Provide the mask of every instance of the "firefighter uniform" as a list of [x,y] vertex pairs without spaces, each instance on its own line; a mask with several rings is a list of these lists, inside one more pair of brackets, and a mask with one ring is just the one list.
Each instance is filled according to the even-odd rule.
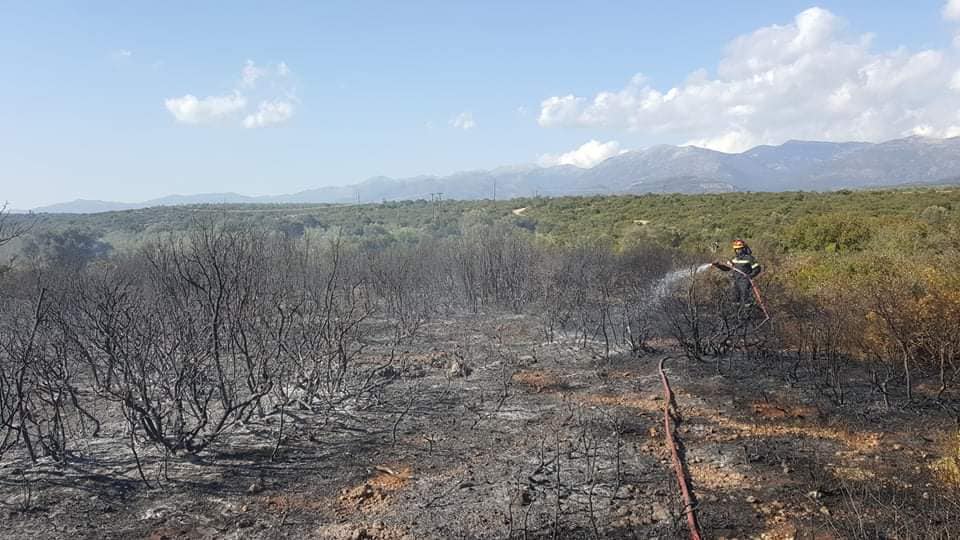
[[734,299],[737,304],[746,306],[754,303],[755,298],[752,290],[753,286],[751,280],[759,275],[761,271],[761,267],[752,253],[749,247],[744,244],[742,248],[736,249],[734,258],[730,262],[732,268],[736,270],[734,274]]
[[761,267],[754,257],[750,248],[741,240],[737,239],[732,242],[735,257],[726,263],[714,262],[713,266],[725,272],[733,270],[733,297],[735,303],[742,307],[752,306],[755,300],[752,280],[760,274]]

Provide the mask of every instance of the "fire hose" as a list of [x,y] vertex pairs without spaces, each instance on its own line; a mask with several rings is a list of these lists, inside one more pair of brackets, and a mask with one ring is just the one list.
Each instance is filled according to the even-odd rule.
[[664,370],[664,364],[668,357],[664,357],[660,360],[658,368],[664,390],[664,427],[667,441],[671,454],[673,464],[682,496],[691,540],[701,540],[701,534],[695,511],[694,503],[674,436],[673,431],[670,408],[674,401],[673,394]]

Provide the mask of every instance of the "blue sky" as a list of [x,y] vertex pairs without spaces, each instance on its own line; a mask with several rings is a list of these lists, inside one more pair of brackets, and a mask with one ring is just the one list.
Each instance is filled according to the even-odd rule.
[[733,2],[462,2],[449,0],[396,2],[0,2],[0,198],[21,209],[78,198],[136,201],[170,194],[232,191],[247,194],[279,194],[326,185],[354,183],[375,175],[400,177],[523,163],[590,165],[617,152],[661,143],[696,144],[726,151],[795,138],[880,140],[913,133],[934,136],[960,135],[960,79],[953,38],[960,26],[960,2]]

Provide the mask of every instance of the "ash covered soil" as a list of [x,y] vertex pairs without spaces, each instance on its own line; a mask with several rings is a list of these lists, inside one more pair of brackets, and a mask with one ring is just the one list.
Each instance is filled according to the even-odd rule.
[[162,459],[146,450],[140,455],[149,486],[141,480],[120,421],[83,442],[66,464],[31,463],[23,455],[8,455],[0,465],[0,535],[6,538],[315,538],[346,539],[497,538],[679,538],[687,536],[686,521],[663,430],[663,393],[656,365],[664,355],[680,415],[677,427],[697,504],[696,510],[705,538],[936,538],[960,530],[958,496],[938,480],[936,469],[957,420],[930,398],[908,407],[885,408],[867,381],[846,388],[843,401],[805,364],[735,357],[716,363],[682,359],[666,340],[648,355],[619,354],[603,360],[600,348],[570,337],[545,344],[536,320],[518,315],[461,317],[428,324],[404,351],[395,381],[366,406],[319,412],[291,408],[278,446],[279,419],[275,414],[237,428],[199,457]]

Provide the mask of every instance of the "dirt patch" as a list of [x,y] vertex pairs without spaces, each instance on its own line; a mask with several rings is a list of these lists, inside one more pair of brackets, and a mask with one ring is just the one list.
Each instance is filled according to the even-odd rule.
[[383,466],[378,466],[374,475],[362,484],[345,490],[341,494],[339,498],[342,509],[348,511],[361,511],[368,512],[386,504],[394,492],[398,491],[407,485],[412,478],[412,469],[408,466],[391,467]]
[[523,370],[516,373],[512,376],[512,380],[517,383],[525,385],[534,389],[537,393],[546,392],[558,392],[566,387],[561,378],[555,373],[551,371],[539,370]]
[[795,417],[780,416],[761,423],[719,414],[715,411],[699,411],[704,413],[705,418],[718,427],[720,432],[714,438],[719,441],[736,441],[745,438],[768,438],[785,437],[803,440],[815,439],[829,441],[844,445],[849,449],[859,452],[867,452],[877,449],[883,437],[883,433],[852,429],[839,423],[832,425],[822,425],[818,422],[803,422]]
[[692,478],[696,480],[697,486],[701,489],[706,489],[715,490],[719,492],[725,492],[738,493],[752,486],[753,480],[742,473],[730,468],[725,468],[721,469],[711,465],[699,464],[690,464],[688,467]]
[[381,522],[370,524],[355,524],[351,523],[333,524],[321,526],[316,532],[316,537],[323,540],[413,540],[414,536],[405,528],[389,526]]
[[819,416],[819,411],[813,407],[800,405],[793,405],[768,401],[754,401],[751,406],[754,413],[766,419],[789,418],[805,419],[808,418],[815,418]]
[[368,481],[371,485],[382,489],[389,492],[396,491],[405,486],[413,477],[411,466],[405,465],[399,466],[382,466],[376,467],[377,474]]
[[[760,534],[760,538],[768,540],[793,540],[797,538],[798,530],[794,524],[785,522],[785,518],[774,518],[774,522],[766,532]],[[784,522],[777,523],[782,519]]]
[[318,499],[312,499],[299,495],[277,495],[273,496],[264,497],[261,502],[268,511],[279,513],[284,513],[294,511],[317,511],[326,507],[326,502]]

